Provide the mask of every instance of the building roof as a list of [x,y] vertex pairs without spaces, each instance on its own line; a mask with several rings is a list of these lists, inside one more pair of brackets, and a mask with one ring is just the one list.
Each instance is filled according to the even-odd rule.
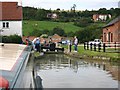
[[105,26],[102,28],[108,27],[113,25],[117,22],[120,21],[120,16],[118,16],[118,17],[114,19]]
[[[35,36],[30,36],[29,35],[29,40],[32,41],[36,38],[38,37]],[[23,42],[26,42],[26,39],[28,36],[23,36],[22,39]]]
[[54,38],[63,38],[57,34],[55,34],[51,37]]
[[5,21],[10,20],[14,21],[15,19],[15,21],[22,20],[22,6],[20,6],[19,7],[18,2],[0,2],[0,20],[4,20]]

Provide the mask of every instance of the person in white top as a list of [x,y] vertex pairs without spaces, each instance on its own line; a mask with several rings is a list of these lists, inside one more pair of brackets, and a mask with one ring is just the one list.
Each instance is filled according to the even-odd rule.
[[35,39],[32,41],[33,50],[37,50],[35,48],[35,42],[37,38],[33,38]]
[[74,38],[74,49],[76,53],[78,50],[77,46],[78,44],[78,40],[76,36]]

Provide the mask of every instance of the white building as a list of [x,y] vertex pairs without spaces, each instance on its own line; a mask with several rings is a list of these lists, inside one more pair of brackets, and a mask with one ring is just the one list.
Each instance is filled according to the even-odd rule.
[[109,14],[94,14],[93,16],[93,20],[96,21],[106,21],[108,19],[106,18],[110,18],[113,17]]
[[4,32],[0,33],[3,35],[8,35],[6,36],[12,35],[16,35],[14,34],[21,36],[22,36],[22,6],[20,6],[19,7],[18,2],[0,2],[0,30]]

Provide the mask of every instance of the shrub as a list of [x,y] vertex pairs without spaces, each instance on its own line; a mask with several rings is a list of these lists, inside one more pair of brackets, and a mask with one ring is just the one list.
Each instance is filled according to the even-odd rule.
[[11,35],[9,36],[3,36],[2,38],[2,42],[5,43],[12,43],[21,44],[22,43],[22,39],[21,36],[15,35]]
[[89,18],[82,18],[74,22],[74,25],[81,27],[85,27],[91,24],[92,23],[94,22]]

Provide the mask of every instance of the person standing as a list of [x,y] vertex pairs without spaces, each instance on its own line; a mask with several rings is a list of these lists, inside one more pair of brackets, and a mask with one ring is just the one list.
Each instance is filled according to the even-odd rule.
[[78,44],[78,40],[76,36],[74,38],[74,51],[77,52],[78,50],[77,46]]
[[33,50],[36,50],[35,46],[35,42],[37,38],[33,38],[35,39],[32,41]]
[[26,40],[26,44],[28,47],[29,43],[29,36],[27,36]]
[[37,38],[36,39],[35,43],[35,47],[38,53],[39,51],[40,53],[40,41],[39,37]]

